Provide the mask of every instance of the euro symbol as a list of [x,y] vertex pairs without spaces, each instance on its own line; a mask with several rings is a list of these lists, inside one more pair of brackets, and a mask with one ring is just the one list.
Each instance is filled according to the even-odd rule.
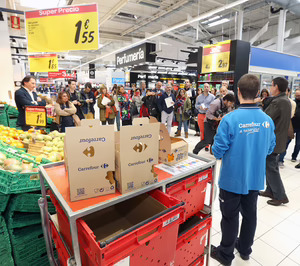
[[88,157],[93,157],[95,153],[94,147],[92,146],[91,146],[87,148],[83,151],[83,155],[84,154]]
[[145,144],[140,143],[136,144],[133,148],[136,152],[142,152],[144,149],[145,151],[148,146]]

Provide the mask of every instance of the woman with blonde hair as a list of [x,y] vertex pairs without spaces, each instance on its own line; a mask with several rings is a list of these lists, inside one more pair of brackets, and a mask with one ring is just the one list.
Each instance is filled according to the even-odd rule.
[[74,127],[75,125],[74,118],[76,119],[75,114],[77,110],[73,103],[71,102],[70,101],[70,97],[68,93],[66,92],[60,92],[57,99],[56,103],[54,107],[56,115],[56,123],[61,126],[61,132],[65,132],[65,128],[68,127]]
[[114,124],[114,120],[116,116],[117,111],[115,107],[115,102],[113,98],[108,92],[107,88],[105,85],[101,85],[100,89],[100,93],[98,96],[98,101],[97,101],[99,109],[100,109],[100,120],[102,124],[102,125],[106,125],[106,123],[107,121],[109,125],[113,125]]
[[177,120],[179,124],[178,126],[178,130],[175,136],[176,137],[181,136],[181,132],[182,124],[182,122],[184,126],[185,138],[188,138],[188,120],[190,119],[191,113],[191,101],[187,95],[186,91],[184,89],[180,89],[176,98],[175,106],[175,110],[176,120]]

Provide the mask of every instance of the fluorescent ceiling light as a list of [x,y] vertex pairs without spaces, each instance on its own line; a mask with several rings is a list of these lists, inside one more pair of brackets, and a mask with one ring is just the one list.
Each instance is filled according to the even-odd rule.
[[64,59],[67,60],[81,60],[82,58],[82,56],[68,55],[66,55]]
[[66,6],[66,0],[46,0],[48,1],[42,0],[20,0],[20,5],[24,7],[28,7],[38,9],[54,8],[57,7]]
[[208,25],[206,26],[211,27],[225,23],[229,21],[231,21],[227,18],[223,18],[225,19],[221,19],[214,22],[208,24]]
[[216,16],[215,16],[209,19],[202,22],[202,24],[207,24],[207,23],[218,19],[222,17],[218,15]]

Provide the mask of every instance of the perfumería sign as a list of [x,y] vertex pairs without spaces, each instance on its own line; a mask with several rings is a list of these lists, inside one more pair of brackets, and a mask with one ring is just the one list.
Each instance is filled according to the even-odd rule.
[[146,62],[155,62],[155,57],[157,56],[153,54],[149,54],[154,51],[155,51],[155,47],[156,45],[152,43],[145,43],[140,45],[124,51],[120,53],[116,54],[116,59],[115,57],[116,63],[116,67],[119,68],[127,66],[134,66],[134,65]]

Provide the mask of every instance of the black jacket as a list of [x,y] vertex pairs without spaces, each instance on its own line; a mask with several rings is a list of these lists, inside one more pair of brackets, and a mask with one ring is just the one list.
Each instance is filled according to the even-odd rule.
[[[83,88],[80,92],[79,96],[79,100],[82,105],[81,104],[81,108],[84,114],[88,114],[90,112],[94,114],[95,113],[94,108],[94,107],[96,100],[93,92],[91,90],[87,96],[85,93]],[[87,103],[86,100],[88,99],[92,99],[94,101],[91,103]]]
[[150,96],[144,96],[142,99],[144,105],[148,110],[149,115],[157,118],[159,112],[157,104],[157,97],[152,95]]
[[295,99],[296,105],[297,105],[294,117],[292,118],[292,122],[294,130],[299,129],[300,129],[300,100]]
[[[25,106],[36,106],[36,104],[32,103],[32,99],[30,95],[25,88],[22,87],[16,91],[15,92],[15,100],[17,108],[18,108],[19,114],[17,121],[17,124],[21,126],[25,125]],[[36,101],[38,106],[46,106],[46,102],[43,100],[39,102],[37,102],[37,98],[38,98],[37,94],[34,92],[33,91],[33,96],[35,101]]]
[[275,126],[276,142],[276,146],[274,149],[274,153],[280,154],[286,150],[286,145],[288,138],[288,131],[290,123],[291,115],[291,104],[288,98],[284,92],[283,92],[276,96],[274,97],[266,109],[265,112],[267,114],[271,117],[274,122]]
[[[75,90],[74,93],[71,93],[70,90],[68,92],[70,96],[70,101],[72,102],[76,100],[79,101],[79,92]],[[79,105],[75,105],[76,109],[77,109],[76,114],[80,119],[84,119],[84,116],[80,106]]]

